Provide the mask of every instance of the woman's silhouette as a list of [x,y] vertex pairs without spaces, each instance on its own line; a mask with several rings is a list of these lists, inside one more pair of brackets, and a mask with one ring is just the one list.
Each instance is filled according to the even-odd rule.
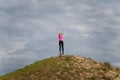
[[57,32],[58,34],[59,44],[59,48],[60,56],[64,55],[64,42],[63,41],[64,37],[62,32]]

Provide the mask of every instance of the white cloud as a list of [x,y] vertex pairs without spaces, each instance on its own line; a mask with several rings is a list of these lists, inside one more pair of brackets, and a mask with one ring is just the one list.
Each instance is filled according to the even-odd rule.
[[[115,1],[111,0],[107,1],[102,0],[98,1],[80,0],[74,0],[76,1],[71,0],[67,1],[67,0],[30,0],[1,0],[0,3],[0,57],[0,70],[1,74],[6,73],[12,70],[16,69],[41,58],[45,58],[51,56],[57,55],[58,51],[56,29],[65,31],[65,48],[66,54],[72,53],[78,55],[80,55],[93,58],[100,61],[108,60],[112,63],[117,63],[114,65],[119,65],[119,57],[116,57],[119,55],[120,49],[119,51],[120,44],[119,39],[120,41],[119,35],[120,27],[119,29],[120,22],[119,24],[120,20],[119,1]],[[8,66],[11,65],[15,66],[14,68]],[[112,56],[115,56],[112,58],[108,58]],[[102,56],[99,59],[98,56]],[[108,55],[104,54],[107,53]]]

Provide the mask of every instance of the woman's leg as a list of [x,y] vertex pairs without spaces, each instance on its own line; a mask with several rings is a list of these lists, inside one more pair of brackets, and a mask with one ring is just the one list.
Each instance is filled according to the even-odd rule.
[[61,54],[61,41],[59,41],[59,51]]
[[64,42],[62,40],[62,46],[61,44],[62,48],[62,54],[64,54]]

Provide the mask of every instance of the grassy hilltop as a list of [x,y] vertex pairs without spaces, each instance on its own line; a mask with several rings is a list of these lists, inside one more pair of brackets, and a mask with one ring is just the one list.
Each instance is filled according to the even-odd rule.
[[53,57],[49,58],[36,62],[33,64],[27,66],[14,72],[10,73],[0,77],[0,80],[120,80],[120,69],[111,67],[109,63],[100,63],[93,60],[92,59],[79,56],[65,56],[61,57]]

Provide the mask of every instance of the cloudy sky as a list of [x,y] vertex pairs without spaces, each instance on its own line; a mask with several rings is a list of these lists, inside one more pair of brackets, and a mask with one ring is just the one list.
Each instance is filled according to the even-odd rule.
[[26,65],[30,64],[38,60],[45,59],[45,58],[58,55],[58,40],[56,32],[56,30],[60,31],[64,31],[65,54],[70,55],[78,55],[91,58],[98,61],[103,62],[110,62],[113,66],[117,66],[120,67],[120,33],[120,9],[119,11],[120,0],[0,0],[0,75],[2,75],[10,72],[25,66]]

